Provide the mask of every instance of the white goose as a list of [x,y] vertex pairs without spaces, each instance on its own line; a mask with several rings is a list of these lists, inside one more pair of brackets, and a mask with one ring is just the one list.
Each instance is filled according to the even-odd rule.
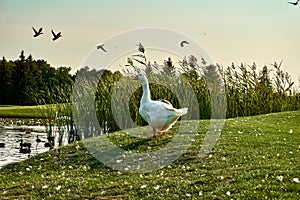
[[188,108],[177,109],[173,107],[171,103],[165,100],[161,100],[155,101],[151,100],[150,93],[149,84],[146,76],[142,74],[137,74],[139,75],[135,76],[133,80],[139,80],[142,82],[143,94],[141,99],[140,104],[139,112],[143,119],[152,127],[153,131],[153,137],[156,137],[156,132],[161,132],[163,137],[164,136],[166,135],[166,131],[168,130],[175,124],[179,117],[187,113],[188,109]]

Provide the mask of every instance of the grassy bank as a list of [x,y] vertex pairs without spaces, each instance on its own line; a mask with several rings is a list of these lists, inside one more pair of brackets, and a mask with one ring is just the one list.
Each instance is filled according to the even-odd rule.
[[47,107],[43,105],[44,106],[0,106],[0,118],[43,118],[45,117],[43,113],[46,111]]
[[55,111],[59,111],[64,110],[62,109],[69,105],[67,104],[47,104],[47,105],[27,106],[6,106],[0,105],[0,118],[50,118],[48,117],[53,118],[55,117]]
[[[300,112],[287,112],[249,117],[227,119],[222,134],[212,152],[206,158],[199,160],[198,155],[209,121],[200,121],[198,133],[192,145],[185,154],[176,161],[168,166],[159,170],[142,174],[136,173],[119,172],[103,165],[90,154],[82,142],[76,143],[62,147],[60,155],[53,150],[18,163],[8,165],[0,170],[0,199],[10,198],[55,199],[217,199],[300,199],[300,185],[296,178],[300,179]],[[136,151],[152,151],[163,146],[173,138],[174,132],[170,131],[166,137],[160,137],[153,139],[144,139],[131,137],[122,132],[117,132],[110,135],[110,140],[117,145],[127,150]],[[91,144],[102,138],[97,138],[89,141]],[[189,123],[198,123],[196,120]]]

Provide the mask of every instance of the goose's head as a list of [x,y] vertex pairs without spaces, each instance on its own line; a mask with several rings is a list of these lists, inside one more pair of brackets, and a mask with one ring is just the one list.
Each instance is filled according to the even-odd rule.
[[139,80],[143,83],[146,83],[147,81],[147,80],[146,76],[142,74],[140,74],[136,75],[133,79],[134,80]]

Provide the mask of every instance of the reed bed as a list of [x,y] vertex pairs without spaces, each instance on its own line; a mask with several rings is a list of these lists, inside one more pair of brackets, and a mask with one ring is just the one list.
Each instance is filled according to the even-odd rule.
[[102,71],[95,95],[97,116],[99,122],[105,133],[112,132],[121,129],[131,128],[137,125],[145,125],[146,123],[140,116],[138,112],[139,104],[142,94],[142,89],[139,82],[132,81],[132,79],[136,73],[145,73],[149,80],[152,99],[166,99],[172,103],[175,108],[186,106],[185,103],[192,98],[191,94],[186,85],[192,89],[194,95],[196,96],[197,106],[189,107],[189,112],[188,119],[234,118],[233,117],[249,116],[276,112],[300,110],[300,94],[291,77],[288,73],[282,70],[282,62],[258,68],[254,62],[252,65],[239,65],[233,64],[225,68],[219,65],[203,65],[199,66],[196,58],[192,55],[188,58],[180,61],[175,64],[170,57],[161,66],[154,62],[147,61],[145,48],[143,51],[139,51],[127,59],[127,62],[121,72],[117,72],[113,73],[107,70]]

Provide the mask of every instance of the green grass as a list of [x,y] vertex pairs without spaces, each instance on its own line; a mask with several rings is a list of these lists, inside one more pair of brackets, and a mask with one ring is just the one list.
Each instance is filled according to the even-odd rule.
[[46,106],[0,106],[0,117],[5,118],[42,118],[46,116],[43,116],[42,111],[46,110]]
[[64,104],[59,104],[58,105],[52,104],[47,104],[47,105],[27,106],[6,106],[0,105],[0,118],[49,118],[49,115],[51,108],[53,111],[51,116],[53,117],[55,114],[54,110],[55,110],[59,107],[57,106],[60,105],[64,106]]
[[[0,199],[24,199],[28,198],[37,199],[266,199],[300,199],[300,184],[293,181],[294,177],[300,179],[300,111],[286,112],[264,115],[230,119],[226,120],[222,134],[212,152],[202,160],[197,157],[209,122],[204,120],[199,122],[200,126],[194,142],[187,152],[176,161],[168,166],[159,170],[142,174],[117,171],[107,167],[90,155],[82,142],[74,143],[60,148],[61,152],[59,157],[54,150],[33,157],[24,161],[6,166],[0,170]],[[165,145],[174,137],[176,127],[165,137],[158,137],[154,139],[144,139],[131,137],[123,132],[117,132],[110,135],[110,140],[117,145],[127,150],[144,152],[154,150]],[[97,138],[89,141],[92,145],[102,138]],[[198,123],[196,120],[189,123]]]

